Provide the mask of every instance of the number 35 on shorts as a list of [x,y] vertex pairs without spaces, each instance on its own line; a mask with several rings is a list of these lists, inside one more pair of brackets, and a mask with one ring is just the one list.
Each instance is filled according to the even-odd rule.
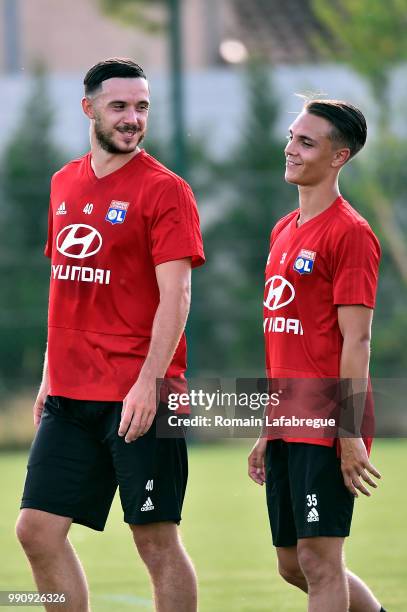
[[307,494],[306,497],[307,501],[307,505],[308,507],[317,506],[317,495],[315,494]]

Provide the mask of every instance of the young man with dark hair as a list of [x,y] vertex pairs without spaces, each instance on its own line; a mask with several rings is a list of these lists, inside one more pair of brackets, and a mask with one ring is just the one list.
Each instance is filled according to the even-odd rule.
[[[365,119],[360,111],[348,103],[334,100],[309,100],[291,126],[285,152],[286,162],[285,181],[298,186],[299,208],[278,221],[271,234],[269,258],[267,262],[264,307],[264,322],[267,375],[272,386],[280,390],[282,400],[278,415],[284,414],[284,394],[288,390],[289,400],[285,403],[304,417],[320,416],[325,392],[324,381],[335,387],[335,381],[350,381],[365,403],[368,376],[371,326],[377,283],[380,249],[378,241],[368,224],[339,193],[338,176],[344,164],[364,146],[367,132]],[[343,557],[344,538],[349,535],[354,499],[358,494],[371,495],[363,483],[377,487],[371,476],[381,477],[369,460],[370,440],[359,437],[312,436],[312,430],[290,428],[274,433],[269,427],[266,435],[259,438],[249,456],[249,477],[262,486],[265,482],[271,531],[277,552],[279,572],[285,580],[308,593],[309,612],[379,612],[382,608],[370,590],[360,579],[345,568]]]
[[156,379],[182,377],[186,368],[186,344],[184,330],[189,310],[191,268],[203,264],[204,258],[197,208],[190,186],[139,147],[146,131],[150,101],[148,84],[143,70],[131,60],[113,59],[98,63],[86,74],[83,109],[90,122],[90,153],[64,166],[52,179],[46,253],[51,259],[48,341],[43,378],[34,407],[34,420],[37,431],[30,454],[17,535],[28,557],[39,591],[65,593],[67,610],[78,612],[89,610],[89,596],[84,571],[67,536],[73,521],[102,532],[118,485],[125,521],[129,524],[138,552],[148,568],[153,584],[156,608],[162,612],[195,612],[197,604],[195,572],[179,538],[178,531],[187,479],[187,459],[185,438],[161,439],[155,436]]

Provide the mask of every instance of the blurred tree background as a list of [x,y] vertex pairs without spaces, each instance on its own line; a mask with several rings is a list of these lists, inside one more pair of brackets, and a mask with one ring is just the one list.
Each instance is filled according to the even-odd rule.
[[[283,141],[276,137],[276,120],[281,113],[270,64],[258,60],[247,64],[241,74],[246,94],[245,109],[240,120],[239,140],[223,161],[211,159],[205,136],[186,137],[189,180],[197,196],[203,218],[207,265],[194,275],[193,310],[189,325],[192,329],[194,374],[223,376],[262,375],[264,366],[262,323],[263,276],[270,231],[275,221],[298,205],[296,189],[284,183]],[[371,86],[377,105],[377,124],[370,134],[367,149],[344,170],[341,184],[343,193],[369,221],[381,240],[383,251],[378,302],[374,323],[372,370],[376,376],[404,376],[407,360],[405,341],[407,334],[407,215],[404,202],[407,180],[405,165],[407,141],[392,128],[391,68],[407,58],[406,36],[395,35],[406,21],[406,1],[398,0],[384,4],[378,0],[312,0],[315,12],[331,34],[333,45],[325,48],[326,57],[348,64]],[[50,176],[66,161],[66,155],[53,145],[51,135],[54,111],[50,106],[46,75],[41,69],[33,77],[31,90],[21,122],[4,153],[0,178],[1,241],[0,346],[0,390],[30,387],[39,383],[45,344],[49,263],[42,254],[45,239]],[[161,18],[142,12],[143,2],[99,0],[107,11],[120,11],[120,18],[138,20],[137,27],[166,28]],[[157,137],[151,125],[145,148],[171,168],[175,167],[172,142]]]
[[0,390],[19,388],[39,383],[45,345],[49,272],[49,263],[43,255],[46,239],[50,177],[67,160],[61,151],[52,143],[51,132],[54,116],[49,99],[46,74],[44,68],[38,67],[33,75],[31,88],[20,123],[4,151],[1,164],[0,180],[1,208],[0,242],[1,246],[0,268],[1,272],[0,313]]
[[275,136],[279,108],[269,67],[259,61],[254,61],[248,65],[244,74],[246,96],[244,113],[240,123],[240,139],[223,164],[218,164],[214,169],[213,180],[218,188],[218,214],[205,232],[205,249],[208,261],[201,273],[196,275],[194,288],[196,320],[200,322],[195,339],[198,343],[198,360],[200,373],[205,372],[233,377],[241,375],[262,376],[264,368],[262,314],[262,300],[265,264],[268,256],[270,231],[276,221],[296,205],[296,191],[284,183],[283,176],[284,161],[283,152],[285,143]]

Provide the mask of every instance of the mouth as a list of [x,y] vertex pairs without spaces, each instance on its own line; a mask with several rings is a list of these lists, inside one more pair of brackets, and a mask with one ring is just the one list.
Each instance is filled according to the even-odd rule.
[[129,138],[132,138],[140,131],[137,129],[119,128],[117,128],[117,131],[121,134]]
[[299,166],[303,164],[296,162],[295,162],[291,160],[287,159],[286,160],[286,166],[290,166],[288,167],[295,166]]

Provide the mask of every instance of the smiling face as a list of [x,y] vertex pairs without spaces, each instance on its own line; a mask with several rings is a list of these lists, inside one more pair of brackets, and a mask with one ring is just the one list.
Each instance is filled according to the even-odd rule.
[[331,137],[333,127],[330,122],[323,118],[303,111],[290,126],[289,131],[288,143],[285,149],[286,165],[285,178],[286,182],[302,186],[315,186],[331,178],[335,180],[340,169],[349,158],[350,152],[349,148],[339,145]]
[[111,154],[126,155],[135,151],[146,134],[149,105],[149,94],[147,81],[143,78],[112,78],[103,81],[99,90],[91,96],[84,98],[82,102],[84,111],[91,120],[95,137],[100,147]]

